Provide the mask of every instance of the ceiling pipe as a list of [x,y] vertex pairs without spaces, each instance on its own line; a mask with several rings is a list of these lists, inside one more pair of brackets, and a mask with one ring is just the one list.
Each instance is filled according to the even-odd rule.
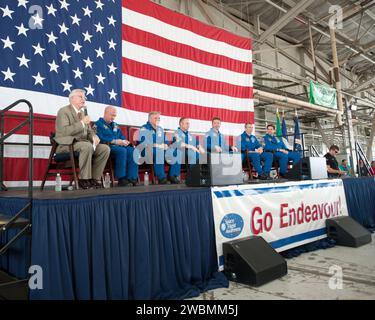
[[256,89],[254,89],[254,96],[270,101],[274,101],[280,103],[291,105],[291,107],[296,106],[302,107],[306,110],[323,112],[332,115],[330,116],[335,116],[343,114],[339,110],[329,109],[328,108],[317,105],[311,104],[311,103],[299,100],[268,92]]

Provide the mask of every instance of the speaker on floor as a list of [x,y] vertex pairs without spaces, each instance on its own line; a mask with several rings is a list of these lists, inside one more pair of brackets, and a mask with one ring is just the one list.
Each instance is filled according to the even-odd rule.
[[232,185],[243,184],[242,163],[241,153],[210,153],[208,156],[208,164],[194,164],[189,167],[186,178],[186,185],[194,187],[199,186],[209,186]]
[[229,280],[253,286],[259,286],[279,278],[287,274],[287,264],[284,258],[271,247],[262,237],[255,236],[248,237],[228,242],[223,244],[224,262],[224,272]]
[[312,180],[327,179],[328,177],[327,171],[326,160],[324,157],[304,157],[290,169],[286,175],[286,178],[292,180]]
[[328,237],[334,239],[338,245],[353,247],[358,247],[366,244],[372,242],[371,234],[368,230],[361,225],[350,217],[348,216],[341,216],[325,220],[326,224],[327,232]]

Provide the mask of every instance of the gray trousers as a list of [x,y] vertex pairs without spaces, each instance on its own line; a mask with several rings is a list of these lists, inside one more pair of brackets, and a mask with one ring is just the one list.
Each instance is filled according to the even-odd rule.
[[110,149],[108,145],[98,144],[94,152],[93,148],[93,144],[87,141],[80,141],[73,144],[74,151],[79,152],[79,157],[80,179],[95,179],[99,180],[101,177],[109,156],[110,154]]

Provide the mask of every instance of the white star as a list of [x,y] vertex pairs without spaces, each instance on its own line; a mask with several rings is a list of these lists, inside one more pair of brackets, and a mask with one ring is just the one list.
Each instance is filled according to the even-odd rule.
[[12,18],[12,13],[15,11],[10,10],[8,6],[8,5],[4,8],[1,7],[0,9],[3,11],[3,16],[1,17],[5,18],[3,17],[8,16],[11,20]]
[[88,68],[88,67],[92,69],[93,60],[92,62],[89,57],[85,60],[84,58],[83,60],[85,63],[85,67]]
[[12,42],[9,38],[9,37],[8,35],[6,39],[0,39],[2,40],[4,44],[3,49],[8,48],[12,50],[13,52],[13,48],[12,47],[15,43],[16,42]]
[[78,67],[76,68],[78,69],[74,70],[73,71],[75,75],[74,77],[75,79],[78,78],[82,79],[81,77],[83,73],[83,71],[82,73]]
[[68,7],[70,4],[65,1],[67,0],[59,0],[60,4],[61,4],[60,9],[66,9],[68,12]]
[[105,28],[101,26],[100,21],[98,24],[94,24],[96,28],[96,32],[100,32],[102,35],[103,32],[101,31]]
[[113,14],[111,17],[107,17],[107,18],[109,21],[109,23],[107,24],[112,25],[115,27],[116,20],[113,18]]
[[74,47],[74,51],[72,52],[79,51],[77,52],[81,53],[81,49],[82,47],[78,42],[77,40],[76,43],[72,43],[73,47]]
[[109,45],[109,49],[111,49],[115,50],[115,46],[117,45],[113,40],[112,38],[110,41],[107,41]]
[[109,92],[108,93],[110,96],[110,100],[116,100],[117,93],[115,93],[113,89]]
[[44,19],[40,17],[38,13],[35,13],[37,14],[31,17],[34,19],[34,26],[39,25],[40,25],[41,28],[43,28],[43,24],[41,23],[45,20]]
[[50,63],[47,64],[50,66],[50,72],[55,71],[57,74],[58,72],[58,70],[56,70],[60,67],[55,63],[55,60],[54,60]]
[[60,53],[60,54],[62,58],[62,62],[64,62],[64,61],[68,63],[69,63],[69,58],[71,58],[71,56],[67,55],[66,50],[65,52],[65,49],[63,53]]
[[2,71],[2,73],[3,73],[5,77],[4,76],[4,81],[6,81],[8,79],[12,81],[13,82],[14,82],[13,77],[16,73],[12,73],[9,67],[8,68],[6,71]]
[[86,93],[87,97],[88,95],[92,95],[93,97],[93,92],[96,90],[90,86],[92,85],[90,83],[88,87],[84,87],[85,90],[86,88]]
[[84,41],[87,41],[91,43],[92,34],[91,36],[88,32],[87,30],[84,34],[83,32],[82,34],[84,37]]
[[107,65],[109,69],[109,73],[111,73],[115,74],[115,69],[116,71],[117,67],[115,67],[113,63],[111,65]]
[[68,35],[67,31],[70,29],[66,27],[64,22],[63,24],[62,22],[62,25],[58,25],[60,28],[60,33],[66,33],[64,34]]
[[97,6],[96,9],[100,8],[102,10],[104,9],[102,7],[104,6],[103,2],[102,4],[100,0],[98,0],[96,1],[95,2]]
[[51,4],[50,7],[46,6],[46,7],[48,11],[47,15],[48,13],[48,15],[50,14],[54,16],[56,16],[55,13],[57,11],[53,6],[53,4]]
[[97,59],[99,57],[103,59],[104,59],[103,56],[104,53],[101,49],[101,47],[97,48],[99,49],[95,49],[95,50],[97,54]]
[[100,83],[104,84],[104,81],[106,78],[102,76],[101,72],[99,75],[95,75],[97,78],[98,85]]
[[68,79],[65,83],[61,83],[64,87],[63,92],[67,91],[70,92],[71,90],[72,85],[68,82]]
[[34,76],[32,76],[35,80],[35,81],[34,85],[41,84],[39,85],[43,86],[43,81],[46,79],[42,77],[41,76],[39,72],[38,73],[38,74]]
[[17,57],[17,58],[20,62],[19,67],[24,66],[26,66],[28,69],[28,66],[29,68],[28,63],[30,60],[26,58],[24,54],[23,53],[22,57]]
[[16,26],[16,27],[18,30],[18,35],[21,35],[22,34],[27,37],[27,36],[26,32],[30,29],[24,27],[23,22],[20,26]]
[[91,19],[91,14],[92,12],[87,5],[86,8],[83,8],[84,12],[84,16],[86,16],[86,15],[90,17]]
[[38,42],[37,46],[32,46],[35,50],[34,55],[39,54],[43,57],[43,53],[42,53],[45,49],[41,47],[39,43]]
[[75,16],[70,16],[72,20],[72,25],[75,24],[77,24],[79,27],[79,23],[81,19],[77,17],[77,14],[73,15]]
[[59,38],[55,36],[53,32],[50,33],[52,34],[46,34],[48,38],[48,43],[53,42],[55,44],[56,44],[56,40]]
[[18,0],[18,6],[17,7],[23,6],[24,7],[27,9],[26,4],[30,1],[24,0]]

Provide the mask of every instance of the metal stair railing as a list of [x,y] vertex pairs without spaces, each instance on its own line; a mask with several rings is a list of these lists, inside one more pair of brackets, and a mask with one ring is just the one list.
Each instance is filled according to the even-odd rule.
[[314,145],[310,145],[312,146],[309,146],[309,152],[311,157],[322,157]]
[[371,164],[370,163],[367,158],[367,157],[362,148],[360,144],[356,140],[355,145],[355,149],[357,158],[358,174],[360,177],[361,175],[361,173],[359,169],[359,162],[360,158],[362,160],[367,171],[369,176],[372,176]]
[[[5,140],[27,125],[28,125],[28,134],[29,138],[28,145],[28,175],[29,173],[28,182],[28,203],[18,212],[13,217],[5,214],[0,214],[0,234],[10,229],[22,229],[0,248],[0,256],[6,253],[11,246],[19,239],[24,236],[31,233],[32,219],[33,186],[33,122],[34,118],[32,105],[28,100],[20,99],[0,111],[0,190],[7,190],[6,186],[3,183],[4,146]],[[6,113],[21,103],[25,103],[28,107],[29,111],[27,119],[5,134],[4,131],[4,118]],[[0,288],[7,287],[24,281],[28,281],[28,279],[18,280],[0,284]],[[31,238],[27,249],[31,251]],[[26,218],[20,216],[25,214]]]

